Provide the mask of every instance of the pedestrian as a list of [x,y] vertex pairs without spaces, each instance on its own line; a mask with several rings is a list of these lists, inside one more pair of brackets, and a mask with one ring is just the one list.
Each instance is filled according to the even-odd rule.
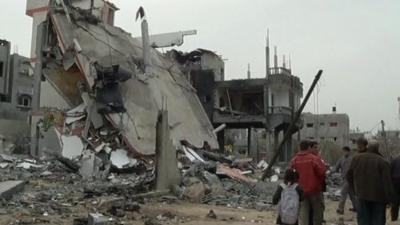
[[344,153],[344,154],[338,161],[335,167],[334,171],[336,172],[340,172],[341,174],[342,181],[341,194],[341,198],[339,202],[338,207],[336,212],[341,215],[345,214],[344,213],[344,208],[348,195],[350,199],[352,204],[352,208],[350,208],[350,211],[355,211],[356,207],[355,206],[355,201],[353,193],[349,193],[349,186],[347,181],[346,180],[346,175],[352,159],[351,154],[350,147],[346,146],[341,149]]
[[362,154],[356,154],[353,158],[349,167],[346,177],[349,184],[349,188],[354,192],[357,199],[357,217],[358,225],[384,225],[386,222],[386,205],[393,201],[393,190],[390,172],[390,167],[389,162],[379,155],[373,152],[379,152],[379,143],[370,143],[366,151],[362,151]]
[[[313,153],[317,156],[319,156],[325,165],[328,171],[329,168],[329,165],[324,161],[321,155],[321,152],[319,147],[319,143],[311,140],[310,143],[310,147]],[[325,211],[325,199],[323,193],[324,192],[326,192],[327,188],[326,177],[325,175],[325,179],[322,182],[322,207],[323,211]],[[310,209],[309,215],[309,219],[313,217],[313,213],[312,209]],[[309,220],[309,225],[313,225],[313,220]],[[323,223],[325,223],[325,219],[323,217]]]
[[391,175],[394,188],[397,195],[397,197],[393,204],[391,206],[391,219],[392,221],[396,221],[398,220],[400,204],[400,155],[399,155],[393,159],[391,163]]
[[277,219],[276,224],[287,225],[298,225],[299,208],[300,202],[302,199],[302,190],[298,184],[299,174],[293,169],[290,168],[285,171],[284,178],[284,182],[280,185],[278,187],[273,196],[273,203],[274,205],[278,204],[278,215]]
[[358,153],[361,153],[366,152],[368,144],[368,141],[364,138],[360,137],[362,138],[358,138],[356,142],[358,151]]
[[[323,196],[322,192],[323,188],[323,181],[325,180],[326,166],[320,156],[311,149],[311,145],[310,141],[305,140],[300,142],[300,150],[293,158],[290,163],[291,168],[295,169],[299,174],[299,184],[303,192],[303,200],[300,204],[299,223],[301,225],[309,225],[312,220],[314,225],[321,225],[323,221],[323,216],[324,212],[323,205]],[[312,213],[312,217],[310,217],[310,211],[314,212]]]

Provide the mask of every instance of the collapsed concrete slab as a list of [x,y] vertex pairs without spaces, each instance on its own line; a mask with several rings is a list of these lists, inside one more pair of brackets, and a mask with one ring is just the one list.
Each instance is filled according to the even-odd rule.
[[7,200],[11,199],[13,195],[17,193],[22,191],[24,189],[25,181],[7,181],[3,182],[0,182],[0,198]]
[[[99,20],[94,19],[89,10],[83,10],[69,5],[63,6],[56,1],[50,1],[47,35],[47,40],[42,49],[47,49],[42,60],[46,63],[42,70],[47,80],[64,99],[73,107],[79,106],[82,102],[82,88],[97,102],[97,112],[101,113],[122,135],[125,143],[129,149],[141,155],[154,155],[156,134],[154,129],[157,119],[157,113],[162,107],[162,101],[167,102],[169,111],[168,119],[171,130],[171,138],[175,144],[184,139],[197,146],[201,146],[205,140],[213,148],[219,147],[212,126],[207,117],[194,89],[174,61],[154,49],[144,45],[122,29],[103,23]],[[143,69],[145,55],[143,49],[149,49],[147,56],[151,63],[147,63]],[[63,62],[70,62],[67,66],[63,66]]]

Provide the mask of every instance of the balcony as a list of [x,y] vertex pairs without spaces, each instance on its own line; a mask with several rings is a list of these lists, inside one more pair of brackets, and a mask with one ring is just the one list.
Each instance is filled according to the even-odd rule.
[[281,106],[273,106],[269,107],[269,114],[281,114],[292,115],[292,109],[291,107]]

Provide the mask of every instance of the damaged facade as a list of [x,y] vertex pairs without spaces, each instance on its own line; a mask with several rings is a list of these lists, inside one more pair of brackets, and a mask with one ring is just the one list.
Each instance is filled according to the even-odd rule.
[[[210,51],[201,49],[188,53],[184,53],[172,51],[168,54],[177,60],[188,74],[188,78],[196,90],[200,100],[215,128],[221,128],[217,134],[219,141],[220,149],[224,149],[224,128],[231,129],[247,129],[247,141],[248,155],[257,160],[271,156],[273,147],[277,145],[280,139],[287,130],[293,118],[294,114],[300,105],[300,100],[303,94],[303,88],[299,78],[293,75],[290,68],[286,66],[285,59],[281,68],[278,65],[277,53],[275,48],[274,65],[270,66],[269,44],[267,42],[266,51],[266,74],[265,78],[251,78],[249,75],[247,79],[237,80],[225,80],[224,64],[221,57]],[[257,143],[257,140],[251,140],[251,129],[262,129],[266,131],[267,144],[261,147],[253,148],[250,145]],[[286,162],[291,156],[293,147],[289,139],[280,159]],[[301,127],[299,123],[297,130]]]
[[[98,2],[103,2],[100,6],[91,6],[89,1],[72,1],[68,3],[49,1],[47,16],[37,27],[37,50],[36,65],[42,68],[34,68],[43,74],[46,81],[39,84],[43,88],[43,83],[50,84],[57,93],[72,108],[78,107],[83,104],[86,117],[75,135],[84,139],[89,138],[95,133],[108,126],[120,135],[122,145],[129,151],[135,154],[145,156],[155,155],[155,127],[158,112],[164,104],[169,112],[168,117],[171,137],[176,147],[182,139],[196,146],[203,146],[204,142],[212,148],[218,147],[212,127],[196,95],[195,89],[189,84],[179,68],[174,66],[175,62],[165,57],[156,50],[136,39],[121,29],[113,26],[110,22],[114,13],[110,13],[108,17],[104,17],[104,8],[110,8],[109,3],[102,1],[94,1],[94,5]],[[143,20],[142,27],[145,31],[143,40],[148,39],[147,22]],[[38,110],[32,114],[42,118],[33,121],[43,120],[44,115],[43,110]],[[40,102],[44,96],[48,96],[49,92],[42,88]],[[61,122],[58,132],[64,134],[65,128]],[[33,133],[32,137],[36,137],[36,129],[32,129]],[[32,152],[40,153],[37,149]]]

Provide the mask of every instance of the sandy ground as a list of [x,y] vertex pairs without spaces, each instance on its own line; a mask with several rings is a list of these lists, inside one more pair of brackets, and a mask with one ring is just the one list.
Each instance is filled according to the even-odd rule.
[[[171,204],[156,202],[150,202],[143,205],[140,213],[127,213],[119,224],[136,224],[141,225],[145,223],[146,218],[154,218],[162,214],[168,213],[171,215],[176,216],[175,219],[167,219],[160,224],[176,224],[199,225],[209,225],[213,224],[220,225],[239,225],[262,224],[275,224],[276,214],[274,210],[262,211],[243,209],[239,209],[217,206],[213,206],[180,202]],[[0,225],[23,224],[58,224],[63,225],[72,224],[73,218],[85,217],[88,212],[94,212],[89,207],[75,206],[71,215],[61,215],[39,216],[35,217],[31,215],[27,209],[22,209],[16,210],[6,215],[0,215]],[[337,202],[326,201],[327,208],[325,214],[326,224],[331,225],[339,225],[342,218],[345,225],[356,225],[355,214],[347,210],[344,217],[339,217],[335,212]],[[207,215],[211,208],[214,211],[217,217],[216,219],[208,218]],[[393,222],[386,223],[390,225],[399,224]]]
[[[169,215],[168,219],[162,220],[160,224],[172,224],[205,225],[211,224],[222,225],[275,224],[276,213],[273,209],[262,211],[250,209],[233,208],[218,206],[196,204],[180,201],[169,204],[156,198],[141,204],[140,212],[124,212],[124,216],[120,218],[113,218],[114,222],[110,224],[143,225],[141,224],[152,225],[144,222],[150,218],[155,218],[160,215]],[[42,215],[34,205],[28,203],[21,205],[11,203],[7,208],[0,208],[0,225],[29,224],[34,224],[39,225],[43,224],[66,225],[72,225],[75,218],[87,218],[88,213],[92,213],[97,211],[100,202],[113,197],[106,196],[98,197],[81,200],[75,205],[68,206],[67,212],[60,215],[48,214],[50,215]],[[326,200],[326,204],[325,217],[327,225],[338,225],[342,224],[351,225],[356,225],[356,214],[347,209],[344,216],[339,217],[336,213],[337,202]],[[24,192],[20,194],[29,195],[42,190],[61,190],[60,183],[41,180],[35,180],[26,185]],[[208,218],[207,215],[212,208],[217,217],[216,219]],[[399,222],[387,222],[388,225],[400,224]]]

